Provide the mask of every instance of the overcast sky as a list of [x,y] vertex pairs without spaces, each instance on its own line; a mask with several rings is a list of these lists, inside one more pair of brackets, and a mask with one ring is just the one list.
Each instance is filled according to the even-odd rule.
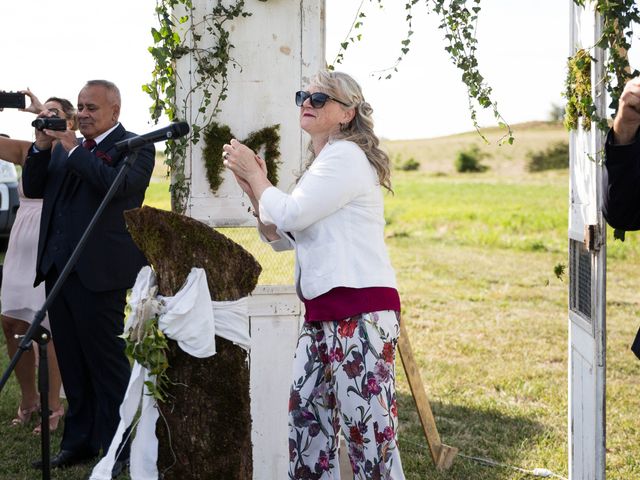
[[[155,25],[154,0],[68,0],[55,2],[47,0],[22,0],[3,3],[0,15],[0,56],[3,65],[0,77],[0,89],[17,90],[28,86],[43,99],[52,95],[66,97],[75,102],[79,88],[90,78],[106,78],[114,81],[122,89],[124,109],[121,119],[129,130],[143,133],[156,127],[148,123],[149,97],[141,91],[141,85],[149,81],[153,63],[147,48],[151,43],[150,28]],[[368,8],[362,43],[347,48],[344,65],[337,67],[354,75],[362,84],[365,95],[373,107],[377,134],[390,139],[425,138],[471,130],[466,92],[460,80],[460,74],[448,59],[435,14],[428,14],[421,1],[415,10],[411,51],[391,80],[380,80],[370,73],[393,65],[406,31],[404,0],[387,0],[385,10],[379,11],[376,1],[364,1]],[[548,118],[552,103],[561,103],[566,61],[569,51],[568,26],[569,0],[483,0],[478,27],[480,71],[493,88],[495,97],[506,120],[511,123]],[[327,0],[327,59],[331,62],[350,25],[360,0]],[[30,118],[27,114],[5,110],[0,116],[0,131],[17,138],[31,138]],[[112,60],[115,51],[120,59],[115,70]],[[483,115],[483,123],[493,124],[491,115]]]

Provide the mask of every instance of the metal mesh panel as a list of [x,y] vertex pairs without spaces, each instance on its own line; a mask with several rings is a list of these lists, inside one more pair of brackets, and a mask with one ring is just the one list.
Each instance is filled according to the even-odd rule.
[[230,227],[228,228],[216,228],[217,231],[223,234],[243,247],[253,255],[262,267],[262,272],[259,279],[259,285],[292,285],[294,281],[294,251],[276,252],[259,238],[256,228],[250,227]]
[[570,308],[575,312],[579,313],[591,323],[591,290],[592,282],[591,255],[589,251],[585,249],[584,244],[571,239],[570,246]]

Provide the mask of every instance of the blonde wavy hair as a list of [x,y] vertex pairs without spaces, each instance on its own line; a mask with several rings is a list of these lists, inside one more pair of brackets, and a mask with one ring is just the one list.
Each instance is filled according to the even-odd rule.
[[[390,176],[390,163],[388,155],[379,147],[379,140],[373,130],[372,108],[369,103],[365,101],[360,85],[349,75],[343,72],[321,70],[310,80],[310,84],[316,86],[321,91],[346,104],[342,108],[347,109],[352,108],[356,111],[353,119],[347,124],[342,124],[338,133],[331,136],[330,141],[340,139],[350,141],[356,144],[361,148],[376,171],[381,185],[392,192]],[[315,157],[310,143],[309,148],[311,155],[305,169],[309,167]]]

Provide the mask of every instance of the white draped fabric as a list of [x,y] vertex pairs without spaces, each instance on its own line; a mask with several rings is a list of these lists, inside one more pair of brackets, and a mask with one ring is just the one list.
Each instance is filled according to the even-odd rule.
[[[132,311],[125,324],[125,334],[142,322],[158,314],[158,327],[170,338],[176,341],[182,350],[195,357],[204,358],[215,354],[215,334],[226,339],[249,351],[250,343],[247,297],[231,302],[211,302],[204,269],[193,268],[181,290],[172,297],[156,296],[157,289],[154,271],[147,265],[138,274],[129,302]],[[159,415],[155,399],[150,395],[144,382],[156,379],[142,366],[135,361],[125,397],[120,407],[121,420],[108,452],[93,469],[90,480],[110,480],[112,469],[118,454],[117,450],[127,429],[132,423],[140,407],[141,412],[134,439],[131,446],[130,473],[132,480],[157,480],[157,441],[155,429]]]

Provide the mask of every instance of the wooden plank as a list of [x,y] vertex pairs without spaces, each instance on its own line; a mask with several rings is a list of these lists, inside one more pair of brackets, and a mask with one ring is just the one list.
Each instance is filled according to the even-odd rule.
[[415,361],[408,335],[403,322],[400,322],[400,335],[398,343],[398,349],[416,407],[430,451],[433,462],[438,470],[446,470],[450,468],[458,451],[457,447],[453,447],[442,444],[435,421],[423,383],[420,374],[419,370]]
[[254,480],[278,479],[287,478],[289,462],[288,437],[288,405],[291,380],[291,367],[297,341],[300,319],[299,315],[288,316],[282,315],[250,317],[252,342],[250,373],[252,431],[254,474]]
[[256,288],[249,298],[249,313],[251,317],[266,316],[297,316],[298,319],[302,313],[302,305],[297,295],[293,286],[286,285],[282,286],[272,285],[263,285]]

